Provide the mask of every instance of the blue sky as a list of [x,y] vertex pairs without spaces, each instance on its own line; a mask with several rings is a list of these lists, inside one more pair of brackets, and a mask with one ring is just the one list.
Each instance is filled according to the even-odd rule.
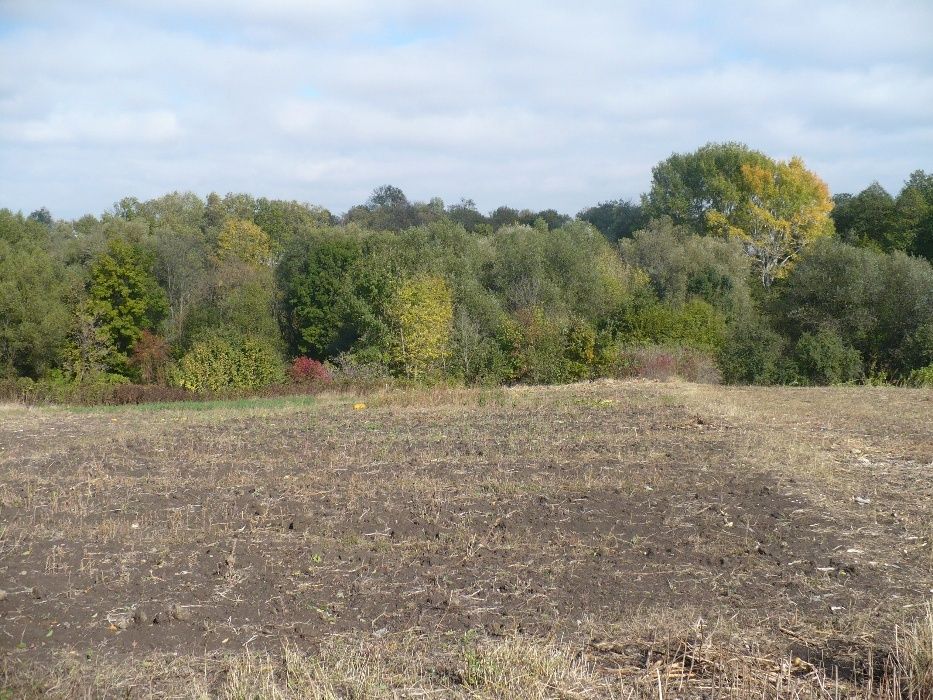
[[335,0],[0,0],[0,205],[27,212],[45,205],[60,218],[101,212],[125,195],[148,198],[174,190],[237,192],[307,201],[340,213],[383,183],[397,184],[413,199],[471,197],[485,211],[502,204],[534,208],[553,207],[571,213],[600,200],[635,197],[648,188],[651,166],[676,151],[690,151],[709,141],[739,140],[781,159],[798,154],[837,191],[857,191],[875,179],[894,192],[913,169],[933,170],[933,1],[689,0],[666,2],[607,0],[539,1]]

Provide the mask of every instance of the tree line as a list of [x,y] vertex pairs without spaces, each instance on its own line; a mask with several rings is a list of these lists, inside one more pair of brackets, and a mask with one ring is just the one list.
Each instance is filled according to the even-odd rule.
[[663,371],[736,383],[819,384],[850,382],[933,383],[933,175],[915,171],[895,196],[874,183],[858,194],[830,194],[826,184],[797,158],[782,162],[735,142],[673,155],[653,168],[650,190],[637,201],[604,201],[569,217],[554,210],[532,211],[501,207],[484,215],[471,200],[411,202],[397,186],[378,187],[367,201],[338,216],[318,206],[239,194],[200,196],[176,192],[145,202],[126,197],[102,215],[58,221],[44,208],[28,215],[0,209],[0,377],[10,386],[49,384],[60,386],[140,384],[175,386],[197,393],[255,389],[295,381],[394,377],[415,382],[453,381],[471,384],[550,383]]

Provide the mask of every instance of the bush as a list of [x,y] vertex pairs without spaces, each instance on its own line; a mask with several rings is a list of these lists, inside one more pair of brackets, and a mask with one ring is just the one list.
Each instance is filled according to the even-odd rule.
[[933,363],[925,367],[914,370],[910,375],[909,379],[909,383],[914,386],[921,387],[933,388]]
[[329,364],[329,370],[334,384],[340,388],[356,390],[369,390],[390,385],[395,381],[389,369],[376,359],[360,354],[342,353],[333,359]]
[[839,384],[855,380],[862,375],[862,360],[857,350],[844,342],[838,334],[828,329],[823,329],[815,334],[804,333],[797,342],[795,350],[795,360],[803,376],[812,383],[821,384]]
[[718,356],[720,368],[725,382],[732,384],[794,384],[799,383],[796,366],[785,354],[786,340],[759,318],[746,317],[737,320],[729,326],[725,339]]
[[602,374],[608,361],[603,347],[605,338],[598,335],[586,321],[578,318],[562,324],[548,317],[541,308],[517,312],[513,318],[506,318],[499,330],[498,339],[504,361],[500,370],[505,381],[539,384],[559,384],[589,379]]
[[687,381],[711,384],[719,384],[722,376],[713,357],[707,353],[693,348],[651,346],[647,347],[625,347],[620,349],[612,365],[611,372],[614,376],[621,378],[630,378],[634,377],[664,381],[676,376]]
[[609,321],[609,329],[618,341],[628,345],[656,345],[688,347],[714,353],[724,342],[726,335],[725,318],[707,302],[695,298],[677,308],[661,304],[654,299],[636,298],[620,308]]
[[291,364],[288,371],[289,376],[294,383],[299,384],[332,384],[333,378],[327,368],[320,362],[311,358],[302,356],[294,359]]
[[166,378],[166,370],[169,360],[169,345],[163,338],[147,330],[143,330],[139,339],[133,347],[129,362],[130,367],[144,384],[163,383]]
[[212,336],[195,343],[170,372],[173,385],[198,393],[235,389],[256,389],[284,381],[285,377],[280,357],[271,343],[258,338],[231,339],[218,336]]

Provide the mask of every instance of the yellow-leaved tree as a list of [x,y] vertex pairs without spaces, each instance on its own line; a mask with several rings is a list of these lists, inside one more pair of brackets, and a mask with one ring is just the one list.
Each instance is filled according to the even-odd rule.
[[746,163],[741,166],[744,196],[728,214],[716,209],[707,210],[706,217],[710,231],[742,240],[757,266],[763,285],[767,287],[786,274],[804,249],[819,238],[833,234],[833,224],[829,215],[833,205],[826,183],[806,168],[801,158],[795,157],[788,162]]
[[221,261],[237,260],[255,267],[267,264],[271,261],[271,240],[267,233],[254,223],[247,220],[235,218],[229,218],[224,223],[217,236],[217,256]]
[[452,330],[453,310],[452,293],[446,281],[437,275],[424,275],[406,280],[396,289],[387,308],[387,316],[392,333],[387,350],[390,362],[401,370],[404,375],[412,379],[423,379],[438,368],[449,353]]

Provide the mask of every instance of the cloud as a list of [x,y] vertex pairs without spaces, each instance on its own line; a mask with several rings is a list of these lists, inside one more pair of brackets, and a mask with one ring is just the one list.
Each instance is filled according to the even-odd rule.
[[913,168],[929,168],[933,151],[933,47],[928,40],[933,8],[928,2],[748,2],[683,0],[663,4],[591,0],[572,5],[549,0],[455,3],[415,0],[384,3],[373,0],[165,0],[102,0],[81,4],[57,0],[5,1],[0,12],[0,205],[29,210],[44,205],[67,217],[104,209],[127,193],[146,198],[176,189],[235,191],[306,200],[340,211],[362,200],[377,185],[392,181],[414,198],[470,196],[488,210],[502,203],[576,211],[601,199],[636,196],[648,187],[651,166],[675,151],[691,150],[711,140],[741,140],[781,158],[798,153],[838,191],[859,189],[875,178],[894,190]]
[[163,110],[141,113],[99,114],[83,112],[54,113],[40,119],[9,123],[0,134],[7,139],[36,144],[78,143],[83,144],[139,143],[146,144],[159,144],[175,140],[181,133],[177,118],[172,112]]

